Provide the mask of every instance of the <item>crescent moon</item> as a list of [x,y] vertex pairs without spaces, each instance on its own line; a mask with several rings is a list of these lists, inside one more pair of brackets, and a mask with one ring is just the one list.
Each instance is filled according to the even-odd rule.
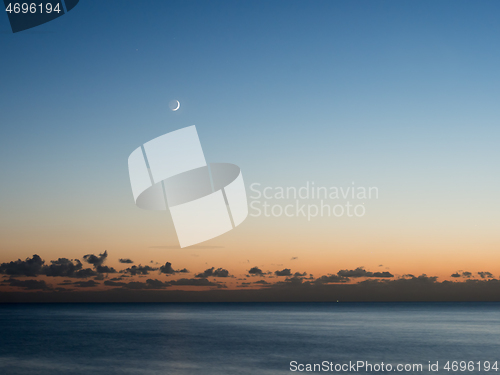
[[176,111],[180,108],[180,102],[176,100],[177,104],[177,107],[171,110]]

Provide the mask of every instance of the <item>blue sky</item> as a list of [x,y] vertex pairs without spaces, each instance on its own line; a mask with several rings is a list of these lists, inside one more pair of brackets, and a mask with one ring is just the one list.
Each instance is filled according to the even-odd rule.
[[[130,152],[146,141],[173,130],[196,124],[208,162],[233,162],[241,167],[245,181],[276,185],[299,185],[311,180],[324,185],[360,184],[380,186],[383,204],[377,212],[389,225],[400,226],[397,214],[393,222],[387,218],[405,207],[420,220],[435,209],[443,220],[455,220],[458,213],[469,211],[484,225],[499,224],[498,163],[500,76],[500,26],[498,19],[500,4],[494,1],[313,1],[167,1],[147,2],[82,0],[72,12],[44,25],[12,35],[6,15],[0,17],[0,58],[3,75],[0,87],[0,171],[2,178],[0,205],[4,235],[12,236],[14,228],[50,227],[75,220],[102,215],[136,215],[128,180],[127,159]],[[175,98],[181,101],[181,111],[171,112],[167,103]]]

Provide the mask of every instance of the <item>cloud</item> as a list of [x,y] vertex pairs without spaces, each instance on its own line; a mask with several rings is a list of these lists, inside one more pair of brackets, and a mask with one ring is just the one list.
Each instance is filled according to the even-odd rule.
[[220,287],[220,284],[214,283],[206,279],[191,279],[181,278],[183,279],[169,281],[170,285],[183,286],[215,286]]
[[254,275],[263,276],[264,274],[260,268],[256,267],[252,267],[248,272],[250,275]]
[[[417,277],[412,275],[407,275],[411,278],[399,279],[392,282],[397,282],[402,281],[400,282],[404,283],[408,281],[417,282],[423,284],[436,283],[437,281],[437,276],[428,276],[425,274],[423,274]],[[370,280],[365,281],[370,283]]]
[[195,275],[196,278],[219,277],[229,277],[229,271],[225,269],[221,268],[216,269],[213,267],[208,269],[207,269],[203,272]]
[[98,275],[97,274],[95,271],[89,268],[87,268],[85,269],[79,270],[75,272],[74,277],[79,278],[86,278],[94,276]]
[[[463,271],[461,274],[460,271],[457,272],[451,275],[451,277],[458,278],[471,278],[472,276],[472,272],[467,271]],[[489,272],[485,273],[483,273],[485,277],[487,275],[485,274],[489,274]],[[478,272],[479,275],[481,275],[481,272]],[[492,276],[491,273],[490,275]]]
[[133,266],[128,268],[122,271],[124,273],[128,273],[132,275],[132,276],[139,275],[147,275],[150,273],[149,272],[158,270],[158,268],[151,267],[147,265],[146,266],[142,266],[142,265],[137,266]]
[[44,280],[29,279],[27,280],[20,280],[12,278],[6,280],[2,283],[6,283],[9,285],[13,287],[18,287],[23,288],[26,290],[47,290],[51,289],[46,283]]
[[483,278],[493,278],[493,274],[489,272],[478,272],[478,274],[481,278],[485,279]]
[[125,258],[120,258],[119,261],[121,263],[127,264],[131,264],[134,263],[131,259]]
[[161,286],[157,285],[157,283],[150,283],[152,279],[148,279],[145,283],[133,281],[128,283],[123,283],[123,288],[130,289],[161,289],[166,287],[167,286],[163,284],[163,282]]
[[114,268],[106,266],[102,266],[108,256],[107,251],[103,251],[105,252],[97,256],[93,254],[88,254],[83,256],[83,259],[88,263],[93,265],[96,272],[99,273],[115,273],[117,272]]
[[270,283],[264,280],[259,280],[255,282],[254,283],[254,284],[269,285],[270,285]]
[[280,270],[282,271],[278,270],[273,273],[277,276],[291,276],[292,274],[290,269],[284,268],[286,269]]
[[126,289],[163,289],[172,286],[214,286],[218,288],[224,288],[225,286],[220,284],[211,282],[206,279],[189,279],[184,278],[177,280],[165,281],[165,282],[155,279],[149,279],[144,282],[138,282],[134,281],[126,283],[127,282],[119,282],[108,280],[103,283],[107,286],[111,286],[120,287]]
[[73,283],[73,285],[80,288],[95,287],[101,284],[99,283],[98,283],[93,280],[89,280],[87,281],[77,281]]
[[169,286],[169,282],[163,282],[159,280],[155,279],[147,279],[146,282],[142,282],[132,281],[127,283],[125,282],[105,281],[104,284],[108,286],[112,286],[121,287],[125,289],[137,290],[142,289],[163,289]]
[[[473,276],[472,272],[467,271],[463,271],[463,272],[458,271],[458,272],[452,274],[451,277],[456,278],[464,278],[469,279],[473,277]],[[478,275],[483,279],[491,279],[494,277],[492,273],[490,272],[484,271],[477,272],[477,276]]]
[[385,271],[383,272],[370,272],[371,274],[372,275],[367,277],[382,278],[392,278],[395,276],[389,272]]
[[121,281],[121,278],[112,278],[114,279],[104,281],[104,285],[109,286],[114,286],[121,287],[126,285],[127,284],[126,282],[116,281],[120,279]]
[[148,279],[146,282],[146,284],[150,286],[152,288],[162,288],[167,286],[168,284],[156,279]]
[[103,264],[107,257],[108,256],[107,251],[104,251],[104,253],[100,254],[97,256],[93,254],[88,254],[83,256],[83,258],[86,262],[95,266]]
[[348,269],[338,271],[337,275],[344,277],[353,278],[365,277],[384,278],[391,278],[395,276],[391,274],[392,273],[386,271],[384,272],[374,272],[366,271],[363,267],[359,267],[354,270],[346,270]]
[[159,267],[160,273],[169,274],[174,274],[178,272],[172,268],[172,266],[170,262],[166,262],[164,266]]
[[50,265],[45,265],[42,272],[47,276],[56,277],[75,277],[76,271],[82,270],[83,266],[81,262],[77,259],[73,261],[66,258],[58,258],[57,260],[53,260]]
[[43,266],[45,262],[39,256],[35,254],[32,258],[27,257],[24,261],[20,259],[16,261],[12,261],[9,263],[4,263],[0,264],[0,274],[5,274],[13,276],[29,276],[33,277],[39,275]]
[[[108,280],[104,282],[111,289],[105,290],[94,288],[78,288],[80,292],[58,292],[57,287],[51,291],[36,290],[0,291],[0,302],[162,302],[204,302],[208,301],[219,302],[302,302],[315,301],[319,302],[338,301],[342,302],[351,301],[500,301],[500,280],[492,278],[482,278],[439,282],[435,276],[419,275],[396,278],[367,278],[358,283],[336,282],[341,277],[336,274],[319,277],[320,282],[311,281],[298,277],[291,277],[279,282],[267,284],[261,283],[242,284],[233,289],[226,289],[223,285],[199,278],[165,282],[158,280],[128,283]],[[200,288],[206,286],[205,290],[183,290],[174,286],[175,285],[191,285]],[[23,283],[21,287],[43,288],[43,284],[33,285]],[[7,286],[10,281],[4,280],[3,284]]]
[[96,272],[103,274],[104,273],[115,273],[117,272],[114,268],[106,266],[100,265],[96,266]]
[[[290,277],[285,280],[270,285],[259,290],[263,293],[268,290],[269,295],[276,300],[301,301],[329,301],[333,300],[354,301],[368,301],[375,300],[379,301],[392,300],[419,300],[430,290],[434,290],[437,286],[446,285],[445,282],[441,283],[437,282],[437,277],[433,276],[422,275],[417,277],[395,279],[377,279],[369,278],[357,283],[346,283],[351,280],[344,276],[340,276],[337,274],[331,274],[322,276],[312,282],[308,281],[302,277]],[[436,292],[432,291],[431,295]]]
[[51,277],[74,277],[85,278],[97,275],[91,268],[84,269],[81,262],[78,259],[72,260],[65,258],[59,258],[56,260],[50,261],[50,265],[45,265],[45,262],[36,253],[32,258],[28,258],[24,261],[20,260],[8,263],[2,263],[0,266],[0,273],[7,274],[13,276],[32,276],[45,275]]
[[316,284],[320,284],[339,283],[344,283],[350,280],[348,277],[337,275],[323,275],[315,280],[314,283]]
[[84,269],[82,263],[78,259],[72,260],[65,258],[59,258],[58,260],[52,261],[50,265],[43,265],[41,273],[50,277],[61,277],[82,278],[86,278],[96,276],[97,272],[88,267]]
[[[259,279],[255,282],[240,284],[237,288],[249,287],[245,290],[226,291],[228,285],[219,281],[209,281],[210,277],[231,278],[228,269],[211,267],[191,278],[164,281],[155,279],[148,279],[144,282],[150,272],[162,269],[162,273],[168,275],[189,273],[188,269],[176,270],[169,261],[159,268],[149,266],[132,266],[121,272],[127,273],[103,282],[106,289],[102,290],[98,287],[106,274],[117,272],[113,268],[104,265],[109,253],[105,252],[97,256],[93,254],[86,254],[82,261],[75,259],[59,258],[46,263],[36,254],[25,259],[0,264],[0,285],[8,291],[0,291],[0,302],[13,301],[28,301],[25,296],[31,296],[32,301],[42,301],[46,298],[62,301],[66,298],[75,302],[87,298],[96,298],[106,302],[110,298],[124,298],[131,295],[137,296],[138,300],[148,299],[151,292],[156,294],[155,301],[211,300],[216,301],[305,301],[352,300],[365,301],[470,300],[500,300],[500,283],[490,271],[470,272],[461,270],[451,275],[454,281],[438,281],[436,276],[406,274],[395,279],[391,272],[370,272],[361,267],[354,269],[343,269],[334,274],[329,274],[316,278],[304,272],[293,272],[287,268],[273,272],[264,272],[258,267],[253,267],[248,271],[248,275],[261,277],[269,275],[269,279]],[[43,279],[25,279],[21,276],[34,277],[38,276],[59,277],[64,282],[57,284],[54,288]],[[124,282],[138,276],[143,277],[140,281]],[[92,280],[74,281],[75,278],[93,278]],[[186,291],[184,287],[198,287],[197,290]],[[83,268],[86,263],[92,264],[92,268]],[[207,287],[204,291],[198,290]],[[80,290],[77,294],[74,289]]]

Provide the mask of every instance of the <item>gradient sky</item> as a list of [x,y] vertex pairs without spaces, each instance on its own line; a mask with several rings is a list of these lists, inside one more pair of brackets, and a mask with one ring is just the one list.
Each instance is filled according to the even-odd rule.
[[[6,14],[0,17],[0,179],[0,263],[38,254],[47,261],[61,257],[82,259],[83,254],[109,252],[107,264],[120,269],[118,258],[131,258],[138,264],[173,262],[174,267],[200,272],[209,267],[222,267],[239,277],[253,265],[272,272],[285,267],[319,276],[345,269],[388,270],[396,275],[425,273],[445,279],[458,270],[500,272],[499,126],[500,72],[500,3],[493,1],[209,1],[113,1],[81,0],[77,7],[65,16],[35,28],[12,35]],[[164,133],[195,124],[208,162],[231,162],[241,167],[247,188],[256,181],[264,186],[302,186],[313,181],[318,186],[378,186],[380,199],[365,202],[367,215],[362,218],[280,218],[250,217],[233,231],[195,247],[180,249],[169,213],[139,210],[133,203],[126,158],[138,146]],[[167,103],[175,98],[181,102],[181,110],[172,113]]]

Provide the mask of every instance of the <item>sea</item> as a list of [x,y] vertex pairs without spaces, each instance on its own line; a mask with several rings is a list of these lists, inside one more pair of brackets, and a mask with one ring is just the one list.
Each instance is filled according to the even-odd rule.
[[457,374],[500,373],[500,303],[192,303],[186,304],[162,303],[126,304],[0,304],[0,375],[36,375],[74,374],[109,375],[114,374],[175,375],[211,375],[319,373],[342,374],[354,373]]

